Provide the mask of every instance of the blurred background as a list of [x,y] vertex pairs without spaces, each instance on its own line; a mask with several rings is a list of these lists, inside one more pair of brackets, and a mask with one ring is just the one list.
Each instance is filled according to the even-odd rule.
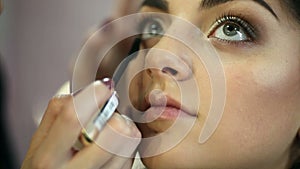
[[[104,19],[110,15],[114,1],[100,0],[90,0],[88,1],[76,0],[3,0],[4,10],[0,18],[0,65],[3,72],[4,70],[4,80],[6,87],[4,91],[6,95],[4,99],[5,111],[1,111],[1,123],[4,125],[7,132],[9,143],[6,147],[10,146],[12,159],[18,169],[25,155],[32,135],[38,126],[34,121],[33,115],[43,113],[47,104],[49,99],[53,96],[63,83],[70,79],[71,74],[70,69],[71,63],[77,55],[89,31],[102,23]],[[4,134],[1,133],[1,141]]]

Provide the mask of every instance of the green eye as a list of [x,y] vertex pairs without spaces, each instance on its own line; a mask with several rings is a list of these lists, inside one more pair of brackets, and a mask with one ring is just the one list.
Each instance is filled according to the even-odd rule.
[[217,20],[215,24],[213,25],[211,30],[210,33],[209,38],[217,38],[215,39],[231,42],[235,42],[250,41],[255,40],[256,36],[255,32],[253,27],[245,21],[237,17],[233,16],[225,16],[222,18]]
[[213,35],[216,38],[224,40],[233,41],[245,41],[250,40],[250,38],[245,32],[242,27],[234,23],[226,23],[220,26],[220,27],[216,29]]
[[151,38],[158,37],[162,36],[165,32],[164,33],[164,29],[162,25],[162,21],[160,19],[156,18],[150,18],[145,21],[144,22],[143,24],[142,35],[141,39],[144,40],[150,39]]
[[235,24],[226,23],[228,24],[224,24],[223,29],[224,34],[231,37],[240,34],[240,30],[241,30],[239,26]]

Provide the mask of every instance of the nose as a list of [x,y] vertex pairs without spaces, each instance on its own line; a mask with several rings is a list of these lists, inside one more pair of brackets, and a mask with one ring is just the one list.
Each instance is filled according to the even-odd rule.
[[179,81],[183,81],[189,79],[192,75],[192,59],[187,48],[183,44],[178,41],[177,40],[166,37],[167,38],[163,37],[153,48],[149,49],[145,58],[145,66],[147,70],[148,76],[152,77],[156,75],[166,75],[170,76],[176,80]]

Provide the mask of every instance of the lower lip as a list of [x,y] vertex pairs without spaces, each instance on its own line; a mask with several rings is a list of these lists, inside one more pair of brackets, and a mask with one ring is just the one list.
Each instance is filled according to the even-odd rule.
[[146,110],[145,115],[146,121],[149,122],[156,120],[175,120],[179,117],[190,116],[185,112],[180,109],[179,109],[172,107],[150,107],[150,108]]

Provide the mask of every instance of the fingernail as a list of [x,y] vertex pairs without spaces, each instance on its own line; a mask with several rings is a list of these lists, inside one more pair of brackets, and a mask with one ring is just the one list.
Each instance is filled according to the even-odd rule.
[[131,131],[131,132],[130,136],[134,138],[141,138],[141,134],[140,131],[139,131],[134,123],[134,121],[127,116],[123,114],[121,114],[121,115],[126,122],[125,122],[128,127],[129,125],[129,127]]
[[109,78],[105,78],[101,80],[102,83],[107,86],[110,90],[114,89],[114,83],[112,79]]
[[120,115],[125,119],[126,123],[128,126],[132,125],[133,122],[132,119],[131,119],[127,116],[123,114]]

